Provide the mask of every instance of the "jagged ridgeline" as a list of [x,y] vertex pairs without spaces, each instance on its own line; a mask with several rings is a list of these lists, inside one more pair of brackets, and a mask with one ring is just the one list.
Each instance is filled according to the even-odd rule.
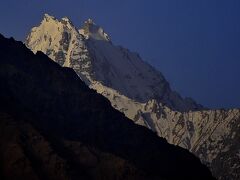
[[147,128],[135,124],[121,113],[113,108],[108,100],[85,85],[72,69],[61,66],[54,62],[41,52],[34,54],[21,42],[17,42],[12,39],[7,39],[0,35],[0,134],[0,173],[1,179],[97,179],[125,179],[132,179],[136,180],[143,179],[213,179],[207,167],[201,164],[200,160],[186,150],[168,143]]
[[183,98],[177,93],[171,90],[170,86],[162,74],[141,59],[139,55],[119,46],[115,46],[103,28],[97,25],[90,19],[83,24],[83,27],[78,30],[68,18],[63,18],[59,20],[46,14],[45,15],[39,26],[33,28],[27,37],[26,44],[33,52],[41,51],[48,55],[51,59],[63,66],[73,68],[80,78],[91,88],[108,98],[114,108],[124,113],[126,117],[132,120],[136,123],[147,127],[158,134],[160,137],[164,137],[170,143],[186,148],[200,158],[202,162],[208,166],[214,175],[220,179],[240,179],[239,143],[240,139],[240,109],[220,110],[207,110],[189,98]]
[[168,83],[160,72],[157,71],[149,65],[141,60],[138,54],[130,52],[126,49],[112,44],[109,37],[100,26],[97,25],[90,19],[85,22],[82,28],[78,30],[68,18],[63,18],[59,20],[49,15],[45,14],[41,23],[38,27],[34,27],[27,37],[26,44],[33,52],[41,51],[48,55],[49,57],[63,66],[73,68],[77,73],[81,77],[85,80],[87,84],[93,84],[98,82],[117,91],[127,97],[143,103],[153,98],[159,100],[172,108],[180,110],[198,109],[203,108],[189,99],[183,99],[175,92],[171,91]]

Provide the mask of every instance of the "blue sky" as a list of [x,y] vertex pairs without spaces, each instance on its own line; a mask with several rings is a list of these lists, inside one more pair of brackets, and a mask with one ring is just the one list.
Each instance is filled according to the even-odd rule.
[[193,98],[198,102],[208,107],[217,108],[221,108],[240,107],[240,0],[234,0],[166,0],[64,0],[0,0],[0,33],[8,37],[12,36],[19,40],[24,40],[31,27],[37,25],[40,21],[44,13],[59,17],[67,16],[73,21],[76,26],[81,26],[84,20],[91,18],[98,24],[101,25],[110,36],[115,44],[121,45],[139,53],[145,61],[149,62],[162,72],[170,83],[173,89],[177,91],[184,96],[189,96]]

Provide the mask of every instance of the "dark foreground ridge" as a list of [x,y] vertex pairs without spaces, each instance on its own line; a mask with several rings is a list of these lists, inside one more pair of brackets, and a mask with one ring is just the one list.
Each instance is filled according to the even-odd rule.
[[0,179],[32,179],[94,179],[98,180],[117,179],[133,179],[137,180],[146,179],[213,179],[209,170],[193,155],[186,150],[168,143],[146,128],[136,125],[117,110],[113,109],[109,101],[86,86],[75,73],[72,69],[61,67],[40,52],[35,55],[21,43],[12,39],[7,39],[0,35]]

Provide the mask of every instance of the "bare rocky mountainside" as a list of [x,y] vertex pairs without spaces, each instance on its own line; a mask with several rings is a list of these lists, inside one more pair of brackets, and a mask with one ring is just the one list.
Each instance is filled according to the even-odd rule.
[[1,180],[27,179],[31,180],[46,179],[57,180],[62,179],[77,180],[81,179],[92,180],[133,180],[176,179],[214,179],[206,166],[202,164],[199,159],[185,149],[168,143],[165,139],[159,137],[147,128],[136,124],[124,116],[124,114],[114,109],[106,98],[86,86],[71,68],[62,67],[54,62],[41,52],[32,53],[22,42],[18,42],[13,39],[7,39],[0,35],[0,141],[0,176]]
[[220,179],[240,179],[240,109],[222,110],[208,110],[190,98],[183,98],[176,92],[172,91],[169,84],[161,73],[145,62],[141,58],[137,53],[133,53],[126,49],[120,46],[116,46],[112,43],[110,38],[103,28],[97,25],[90,19],[85,22],[83,26],[78,30],[68,18],[63,18],[59,20],[49,15],[45,14],[39,26],[33,28],[27,37],[25,44],[35,53],[40,50],[61,66],[73,68],[77,74],[88,86],[109,99],[113,107],[122,112],[130,119],[136,123],[147,127],[158,134],[160,137],[164,137],[170,143],[186,148],[200,158],[202,162],[210,168],[214,176]]

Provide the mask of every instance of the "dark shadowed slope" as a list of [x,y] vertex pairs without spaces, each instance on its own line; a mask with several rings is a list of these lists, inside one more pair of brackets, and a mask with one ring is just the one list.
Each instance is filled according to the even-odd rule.
[[146,128],[136,125],[121,113],[111,107],[110,102],[103,97],[87,87],[79,78],[72,69],[61,67],[43,54],[39,52],[35,55],[20,42],[0,36],[0,125],[0,158],[1,176],[6,179],[17,179],[21,178],[30,179],[183,179],[213,179],[208,169],[194,156],[184,149],[171,145]]

